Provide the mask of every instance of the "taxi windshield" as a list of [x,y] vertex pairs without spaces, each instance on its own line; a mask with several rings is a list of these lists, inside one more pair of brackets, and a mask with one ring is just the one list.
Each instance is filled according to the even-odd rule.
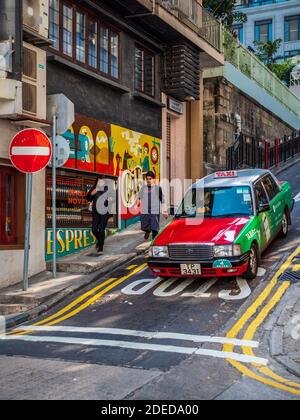
[[193,218],[198,217],[213,218],[248,217],[254,215],[251,191],[250,187],[246,186],[247,187],[229,187],[207,188],[204,189],[196,188],[191,189],[186,195],[176,215],[176,218]]

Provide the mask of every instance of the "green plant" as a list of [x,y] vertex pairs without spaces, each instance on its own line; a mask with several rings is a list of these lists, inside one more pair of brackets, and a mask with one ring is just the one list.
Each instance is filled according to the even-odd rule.
[[243,13],[236,11],[235,7],[236,5],[236,0],[222,0],[224,1],[216,0],[203,0],[203,6],[211,11],[217,19],[221,20],[225,27],[232,30],[233,24],[237,22],[242,23],[247,22],[247,16]]
[[259,59],[268,65],[274,63],[275,63],[277,54],[280,48],[282,43],[282,39],[277,39],[274,41],[270,41],[264,42],[258,41],[254,41],[254,45],[255,45],[257,51],[256,53]]
[[291,60],[289,59],[282,63],[273,63],[268,66],[272,72],[274,72],[280,80],[281,80],[287,85],[291,84],[290,83],[290,79],[291,73],[294,67],[295,67],[295,63]]

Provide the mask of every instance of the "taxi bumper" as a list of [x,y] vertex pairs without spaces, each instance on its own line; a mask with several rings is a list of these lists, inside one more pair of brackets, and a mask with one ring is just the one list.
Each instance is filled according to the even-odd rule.
[[[153,258],[149,258],[148,265],[153,274],[157,276],[164,277],[171,277],[184,278],[191,277],[202,278],[225,277],[241,276],[246,273],[248,269],[249,261],[249,253],[248,253],[239,258],[226,258],[227,261],[230,261],[232,267],[224,268],[216,268],[215,263],[217,260],[197,262],[198,261],[174,261],[169,259]],[[201,264],[202,276],[189,276],[181,274],[181,264]]]

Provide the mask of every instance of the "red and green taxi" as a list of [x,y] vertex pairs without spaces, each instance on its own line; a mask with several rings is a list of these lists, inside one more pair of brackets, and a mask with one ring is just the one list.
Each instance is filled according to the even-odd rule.
[[294,203],[291,185],[287,182],[279,182],[273,174],[266,170],[247,170],[220,172],[210,175],[192,186],[188,191],[173,220],[167,227],[162,230],[150,248],[148,264],[154,275],[162,277],[223,277],[242,276],[247,279],[254,279],[257,275],[261,255],[277,236],[287,237]]

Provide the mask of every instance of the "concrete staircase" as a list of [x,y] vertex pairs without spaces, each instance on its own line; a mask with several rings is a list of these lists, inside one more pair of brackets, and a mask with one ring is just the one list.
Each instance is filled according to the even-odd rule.
[[0,315],[5,316],[25,312],[32,309],[37,306],[41,303],[40,299],[39,299],[34,296],[19,294],[18,293],[2,294],[0,292]]

